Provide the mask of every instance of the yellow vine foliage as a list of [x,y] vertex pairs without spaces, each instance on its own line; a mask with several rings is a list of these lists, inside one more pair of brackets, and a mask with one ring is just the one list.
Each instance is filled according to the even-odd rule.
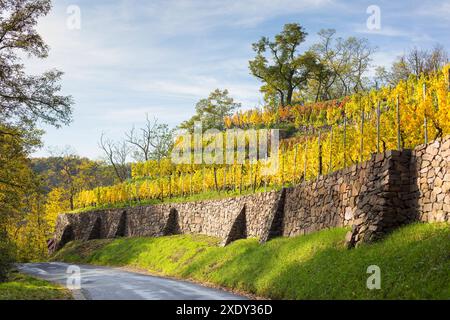
[[401,82],[395,88],[384,88],[350,96],[338,101],[331,101],[281,108],[276,111],[269,108],[241,111],[223,120],[227,128],[246,128],[273,127],[280,123],[292,125],[301,133],[297,138],[283,141],[278,156],[278,171],[271,175],[261,175],[264,166],[261,162],[230,165],[173,165],[168,158],[159,162],[154,160],[132,164],[132,180],[116,185],[81,191],[76,197],[74,205],[78,208],[144,201],[179,196],[185,196],[212,190],[220,191],[231,190],[251,190],[289,185],[316,178],[318,174],[325,174],[368,159],[373,152],[396,149],[400,142],[400,148],[412,148],[425,142],[425,122],[429,141],[450,133],[450,110],[449,75],[450,65],[446,65],[440,72],[429,76],[413,77]]

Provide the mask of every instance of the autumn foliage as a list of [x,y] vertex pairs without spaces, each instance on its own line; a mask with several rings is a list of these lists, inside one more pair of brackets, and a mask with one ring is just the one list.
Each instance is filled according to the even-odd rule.
[[224,120],[225,128],[276,128],[281,124],[290,124],[296,128],[297,134],[294,138],[283,141],[278,155],[279,163],[278,170],[274,175],[266,176],[261,174],[261,162],[230,165],[175,165],[168,159],[136,163],[132,165],[132,180],[115,185],[82,191],[75,196],[75,207],[101,206],[188,195],[214,190],[218,192],[226,192],[232,190],[250,190],[294,184],[317,177],[318,174],[325,174],[368,159],[373,152],[400,148],[412,148],[425,142],[425,131],[429,140],[450,134],[450,112],[449,75],[450,65],[446,65],[440,72],[417,78],[413,76],[392,88],[387,87],[354,95],[338,100],[310,104],[281,107],[276,110],[269,108],[240,111]]

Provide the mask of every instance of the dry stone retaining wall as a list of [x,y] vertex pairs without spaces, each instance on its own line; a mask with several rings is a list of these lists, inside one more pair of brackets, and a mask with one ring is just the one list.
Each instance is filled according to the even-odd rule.
[[437,222],[450,221],[450,136],[443,139],[438,139],[427,145],[423,145],[419,146],[413,150],[411,162],[412,182],[412,191],[415,195],[418,201],[416,203],[416,210],[418,213],[418,220],[426,222]]
[[[62,214],[58,216],[55,238],[58,242],[57,248],[61,248],[66,243],[75,239],[88,240],[95,238],[112,238],[121,236],[132,237],[159,236],[178,233],[185,234],[204,234],[221,238],[224,245],[236,239],[251,237],[261,238],[264,231],[264,226],[268,224],[268,218],[274,215],[270,212],[276,210],[279,197],[279,192],[274,191],[233,198],[184,203],[153,205],[121,209],[101,210],[76,214]],[[91,232],[96,230],[100,228],[99,232]],[[245,224],[244,230],[240,225]]]
[[263,242],[277,236],[293,236],[305,234],[332,227],[352,226],[352,231],[347,234],[347,241],[350,246],[379,239],[387,233],[404,224],[418,220],[426,222],[443,221],[450,221],[450,136],[419,147],[413,150],[393,151],[373,155],[370,160],[299,185],[281,190],[232,198],[194,202],[142,206],[122,209],[100,210],[76,214],[62,214],[58,216],[54,248],[59,249],[69,241],[77,239],[86,240],[100,238],[155,236],[175,234],[203,234],[221,238],[224,245],[241,238],[254,237],[258,238]]

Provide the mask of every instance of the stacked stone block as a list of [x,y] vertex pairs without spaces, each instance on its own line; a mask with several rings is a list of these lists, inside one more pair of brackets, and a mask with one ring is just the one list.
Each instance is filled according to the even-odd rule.
[[372,155],[370,160],[296,186],[277,191],[224,199],[183,203],[154,205],[121,209],[99,210],[77,214],[62,214],[58,216],[55,239],[51,247],[58,249],[71,240],[87,240],[95,238],[134,237],[153,237],[171,234],[202,234],[219,237],[225,245],[234,240],[249,237],[259,238],[263,242],[278,236],[296,236],[318,231],[327,228],[346,226],[352,227],[346,238],[349,247],[360,243],[378,240],[399,226],[415,221],[432,222],[450,221],[450,137],[427,144],[419,146],[413,150],[393,151]]

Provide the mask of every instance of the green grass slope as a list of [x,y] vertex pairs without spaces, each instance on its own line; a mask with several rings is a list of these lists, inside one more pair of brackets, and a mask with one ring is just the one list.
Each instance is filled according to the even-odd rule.
[[12,273],[9,280],[6,282],[0,283],[0,300],[60,300],[73,299],[70,291],[60,286],[52,284],[46,281],[18,273]]
[[[343,228],[332,229],[293,238],[277,238],[261,246],[255,238],[237,241],[224,248],[217,246],[218,239],[197,235],[185,235],[156,238],[129,238],[110,240],[95,240],[87,242],[72,242],[54,256],[53,260],[115,266],[125,266],[143,269],[157,274],[189,279],[217,285],[274,299],[450,299],[450,226],[446,224],[413,224],[398,230],[380,242],[350,250],[345,249],[343,238],[347,230]],[[366,268],[371,265],[378,265],[381,270],[381,290],[367,290],[366,282],[369,275]]]

